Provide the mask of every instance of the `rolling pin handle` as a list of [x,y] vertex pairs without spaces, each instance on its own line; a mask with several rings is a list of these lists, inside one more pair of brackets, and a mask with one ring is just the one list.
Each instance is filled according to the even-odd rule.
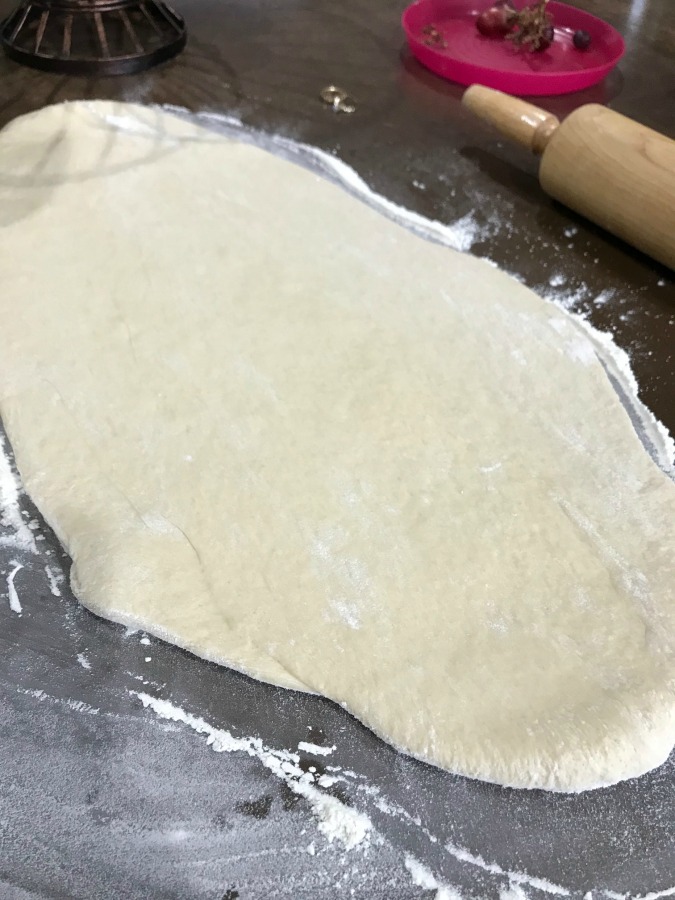
[[533,105],[514,97],[480,85],[473,85],[465,91],[461,102],[476,115],[494,126],[505,136],[538,155],[542,154],[552,136],[560,124],[559,120],[553,115]]

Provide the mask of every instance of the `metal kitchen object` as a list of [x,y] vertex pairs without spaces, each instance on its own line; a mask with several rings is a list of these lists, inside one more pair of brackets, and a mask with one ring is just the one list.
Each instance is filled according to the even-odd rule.
[[0,27],[0,41],[7,56],[17,62],[46,71],[85,76],[115,75],[136,73],[169,59],[179,53],[186,44],[186,31],[183,19],[165,4],[156,0],[25,0],[3,21]]
[[350,96],[342,89],[334,85],[330,85],[321,90],[320,95],[320,99],[327,105],[331,106],[334,112],[350,114],[356,110],[356,105]]

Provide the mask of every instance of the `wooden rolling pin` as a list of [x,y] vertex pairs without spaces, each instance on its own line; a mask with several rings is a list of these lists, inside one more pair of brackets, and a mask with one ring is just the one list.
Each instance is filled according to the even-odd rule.
[[548,194],[667,266],[675,270],[675,141],[601,105],[591,104],[580,107],[561,122],[553,115],[533,105],[506,94],[474,84],[463,95],[463,104],[481,118],[495,125],[502,134],[541,156],[539,175],[541,185]]

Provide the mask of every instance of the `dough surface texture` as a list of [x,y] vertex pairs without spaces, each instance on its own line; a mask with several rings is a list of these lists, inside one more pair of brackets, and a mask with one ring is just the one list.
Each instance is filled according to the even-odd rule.
[[308,169],[164,112],[125,105],[85,103],[51,107],[12,123],[0,133],[3,311],[0,335],[0,409],[25,487],[72,557],[72,586],[82,603],[102,616],[138,627],[261,680],[330,697],[399,749],[457,773],[516,787],[577,791],[636,776],[664,762],[674,743],[675,485],[647,454],[586,333],[571,317],[484,262],[423,239]]

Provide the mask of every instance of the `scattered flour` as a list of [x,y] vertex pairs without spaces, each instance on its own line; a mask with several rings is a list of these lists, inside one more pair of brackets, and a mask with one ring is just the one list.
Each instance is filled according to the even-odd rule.
[[29,690],[18,688],[18,693],[25,694],[33,697],[41,702],[45,702],[62,706],[75,712],[90,715],[97,715],[101,713],[100,708],[91,706],[83,701],[68,698],[64,699],[58,698],[47,694],[44,690],[38,689]]
[[521,887],[517,884],[509,884],[508,888],[499,892],[499,900],[528,900],[527,896]]
[[19,504],[20,490],[19,482],[13,470],[6,450],[4,437],[0,436],[0,524],[6,528],[9,533],[0,535],[0,546],[8,547],[33,553],[38,553],[33,533],[22,517]]
[[623,894],[611,891],[602,891],[601,894],[609,900],[660,900],[663,898],[675,896],[675,886],[658,892],[651,892],[647,894],[639,896],[636,896],[628,894]]
[[604,290],[594,298],[593,302],[595,306],[603,306],[610,302],[614,298],[615,294],[614,290]]
[[414,884],[427,890],[435,890],[436,892],[434,900],[463,900],[461,894],[454,888],[440,883],[428,868],[411,855],[406,855],[405,860],[405,865],[411,875]]
[[300,768],[297,754],[283,750],[267,748],[259,738],[235,738],[227,731],[215,728],[201,718],[194,716],[168,701],[156,698],[143,692],[129,691],[131,695],[138,697],[145,708],[149,708],[162,718],[184,723],[198,733],[206,736],[207,743],[216,752],[242,751],[256,758],[276,776],[284,781],[292,792],[307,800],[318,822],[318,828],[330,842],[339,841],[347,851],[360,845],[367,846],[370,839],[372,824],[368,816],[346,805],[336,798],[321,791],[315,785],[316,777]]
[[576,308],[589,298],[589,289],[584,285],[566,291],[558,290],[549,282],[553,289],[543,291],[542,296],[568,312]]
[[24,566],[11,561],[10,565],[14,565],[13,569],[8,575],[6,581],[10,609],[19,616],[22,614],[22,607],[14,582],[14,580],[17,574]]
[[44,568],[47,577],[50,591],[53,596],[60,597],[61,595],[61,591],[58,585],[63,582],[64,578],[63,574],[53,572],[51,567],[47,564]]
[[[276,776],[284,781],[294,793],[305,798],[318,822],[318,827],[330,843],[337,841],[348,851],[358,846],[367,847],[374,838],[381,838],[367,815],[348,806],[317,788],[324,786],[325,776],[317,776],[300,768],[298,755],[290,751],[270,748],[256,737],[235,738],[230,732],[215,727],[177,706],[143,692],[129,691],[130,695],[138,697],[145,708],[149,708],[162,718],[186,724],[196,732],[206,736],[207,742],[215,752],[231,752],[242,751],[257,759]],[[499,894],[499,900],[531,900],[527,889],[558,897],[571,897],[571,892],[567,888],[524,872],[508,870],[452,843],[447,843],[444,848],[456,861],[506,880],[509,885]],[[437,891],[434,900],[470,900],[453,887],[444,883],[416,858],[408,853],[404,861],[415,885]],[[363,783],[355,785],[357,789],[376,797],[376,808],[388,815],[407,820],[413,824],[434,844],[438,841],[422,823],[419,817],[414,817],[403,808],[381,797],[379,788]],[[675,895],[675,888],[642,896],[613,894],[607,891],[600,892],[607,900],[656,900]],[[344,781],[354,786],[354,779],[362,778],[357,773],[331,766],[332,781]],[[316,848],[313,842],[304,851],[315,856]]]
[[327,747],[318,745],[304,741],[300,741],[298,744],[298,750],[315,755],[326,756],[332,754],[337,747],[334,745]]
[[[447,843],[444,848],[459,861],[475,866],[485,872],[506,877],[511,886],[529,886],[549,894],[561,896],[570,896],[570,891],[566,888],[554,884],[544,879],[531,876],[525,873],[508,871],[495,863],[488,863],[481,857],[451,843]],[[508,900],[515,900],[513,894]]]

